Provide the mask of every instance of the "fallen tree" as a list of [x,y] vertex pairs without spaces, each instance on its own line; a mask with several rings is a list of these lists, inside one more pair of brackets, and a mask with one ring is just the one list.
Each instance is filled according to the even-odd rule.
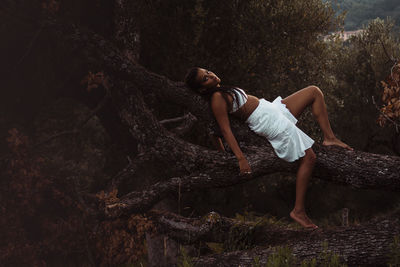
[[[60,36],[73,36],[73,47],[91,47],[84,54],[100,51],[94,45],[101,42],[104,55],[115,54],[114,58],[102,61],[108,72],[119,77],[124,77],[125,81],[119,80],[109,92],[119,112],[121,119],[130,129],[133,137],[138,140],[142,148],[138,157],[144,159],[148,165],[152,160],[174,162],[166,172],[165,179],[142,191],[129,193],[120,197],[119,201],[105,206],[106,215],[110,218],[146,211],[168,194],[179,191],[184,192],[214,187],[225,187],[244,182],[265,175],[283,170],[290,172],[296,172],[296,163],[290,164],[278,159],[264,140],[265,146],[252,146],[261,140],[238,123],[234,123],[235,130],[245,141],[241,146],[248,156],[254,174],[250,177],[239,176],[234,157],[213,151],[188,143],[162,128],[146,106],[141,94],[150,93],[164,97],[178,105],[185,105],[196,117],[207,120],[211,120],[204,101],[179,83],[170,82],[167,78],[152,73],[139,66],[127,62],[104,40],[98,40],[95,35],[75,36],[76,29],[61,33]],[[364,226],[332,230],[321,230],[312,234],[302,231],[278,230],[281,240],[292,247],[295,255],[301,259],[308,259],[317,255],[322,251],[321,239],[327,241],[330,249],[342,255],[344,261],[351,265],[362,264],[376,266],[385,261],[389,245],[395,235],[399,233],[399,221],[384,219],[379,222],[372,222]],[[359,188],[371,188],[400,191],[400,157],[373,154],[360,151],[351,152],[340,148],[326,147],[314,145],[317,156],[317,167],[312,177]],[[252,252],[236,252],[199,259],[198,263],[205,266],[215,264],[226,266],[250,264],[257,254],[264,262],[272,249],[256,250]],[[133,163],[125,169],[125,179],[141,176],[134,170],[139,167]],[[275,233],[273,229],[268,229],[270,232],[266,240],[270,240],[271,233]],[[178,172],[181,176],[171,176],[171,172]],[[193,227],[194,222],[190,223],[186,222],[187,227]],[[157,221],[165,224],[165,219]],[[299,240],[299,231],[303,239]],[[172,230],[170,236],[175,237]],[[103,55],[96,58],[105,58]]]
[[240,222],[219,215],[213,212],[199,219],[188,218],[166,213],[150,212],[149,216],[156,221],[160,231],[184,243],[193,243],[202,241],[223,243],[227,241],[241,243],[242,247],[250,242],[256,248],[239,251],[235,251],[201,257],[194,259],[194,263],[200,266],[252,266],[257,258],[261,264],[266,264],[270,255],[277,252],[272,247],[289,247],[299,262],[316,258],[318,263],[323,260],[320,256],[325,250],[340,255],[341,260],[351,266],[386,266],[387,257],[391,252],[387,245],[393,243],[393,236],[400,234],[399,210],[387,216],[375,219],[366,224],[348,227],[338,227],[331,229],[324,229],[313,231],[290,229],[270,223],[256,222]]
[[[252,176],[239,176],[237,163],[232,154],[220,153],[186,141],[179,137],[179,132],[168,131],[159,121],[147,103],[165,101],[184,108],[200,120],[212,123],[212,118],[207,103],[179,82],[175,82],[149,71],[125,57],[112,43],[103,37],[84,28],[61,21],[50,21],[43,23],[50,40],[57,45],[58,53],[64,56],[66,66],[80,66],[75,69],[71,68],[71,76],[81,78],[74,84],[79,87],[79,82],[93,69],[103,73],[99,79],[91,82],[103,88],[121,123],[128,130],[130,140],[135,147],[135,158],[115,176],[110,178],[109,186],[104,188],[105,196],[100,201],[86,196],[87,205],[97,207],[87,211],[97,216],[97,223],[121,220],[137,213],[147,212],[157,203],[169,195],[210,188],[231,186],[284,170],[285,172],[296,173],[298,163],[287,163],[277,158],[266,140],[254,134],[238,121],[231,121],[235,134],[241,141],[241,147],[247,156],[253,171]],[[320,240],[327,241],[329,249],[340,254],[345,262],[351,265],[358,264],[376,266],[386,263],[388,248],[394,236],[400,233],[399,222],[395,217],[387,217],[364,225],[345,228],[319,230],[311,233],[301,230],[293,230],[275,227],[263,228],[263,233],[253,240],[259,247],[250,251],[240,251],[208,256],[197,259],[197,263],[205,266],[218,263],[222,266],[243,265],[250,265],[256,256],[261,257],[261,262],[265,262],[272,250],[261,246],[289,245],[298,259],[308,259],[317,255],[323,250]],[[317,155],[317,163],[313,177],[335,183],[354,187],[400,191],[400,158],[357,151],[352,152],[339,148],[321,146],[316,144],[313,148]],[[217,224],[173,215],[165,216],[154,213],[147,214],[154,222],[160,232],[185,243],[192,243],[198,241],[221,241],[229,235],[229,230],[237,224],[234,220],[218,216]],[[149,173],[156,177],[157,182],[141,190],[119,195],[111,201],[103,201],[115,189],[122,191],[120,187],[123,182],[129,179],[142,180],[142,171],[154,164],[160,167]],[[246,230],[253,225],[240,226]],[[90,79],[86,79],[86,85],[90,86]],[[215,236],[215,231],[220,232],[219,236]],[[216,225],[223,226],[215,230]]]

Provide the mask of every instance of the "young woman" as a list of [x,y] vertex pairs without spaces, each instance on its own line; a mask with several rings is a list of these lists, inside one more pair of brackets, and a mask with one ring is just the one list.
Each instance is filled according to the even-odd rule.
[[304,203],[307,186],[317,157],[311,148],[314,141],[296,126],[297,119],[305,108],[311,105],[312,111],[324,134],[323,146],[336,145],[350,150],[354,150],[335,137],[330,125],[323,94],[319,88],[315,86],[306,87],[283,99],[279,96],[272,103],[264,99],[259,99],[254,96],[246,94],[242,89],[235,87],[226,87],[220,86],[221,80],[211,71],[196,67],[189,70],[185,78],[187,86],[199,93],[210,97],[212,110],[223,136],[238,160],[240,170],[240,174],[251,174],[251,168],[240,148],[231,130],[228,117],[228,113],[243,119],[254,132],[267,138],[278,157],[290,162],[300,159],[300,164],[297,172],[296,183],[296,199],[294,208],[290,213],[291,217],[304,227],[314,229],[318,228],[306,215]]

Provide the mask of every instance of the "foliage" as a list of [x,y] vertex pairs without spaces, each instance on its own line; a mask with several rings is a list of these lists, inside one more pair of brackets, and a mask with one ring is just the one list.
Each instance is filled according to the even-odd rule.
[[[259,267],[263,266],[268,267],[285,267],[298,266],[297,259],[293,255],[292,251],[288,246],[282,247],[279,246],[274,248],[274,252],[269,256],[266,264],[262,265],[258,256],[254,258],[252,265],[254,267]],[[301,262],[301,267],[314,267],[318,266],[329,267],[346,267],[346,264],[341,264],[340,260],[338,255],[332,252],[328,251],[328,245],[326,242],[322,242],[323,250],[317,257],[310,260],[305,260]]]
[[274,217],[266,215],[262,216],[257,216],[251,212],[245,212],[243,215],[236,213],[235,219],[239,221],[237,224],[232,226],[229,230],[229,237],[224,241],[223,246],[223,251],[230,251],[248,249],[254,247],[257,230],[261,227],[267,227],[270,225],[280,226],[287,225],[280,221],[279,221]]
[[[93,235],[93,239],[95,240],[98,258],[98,262],[100,262],[102,266],[119,265],[126,263],[135,263],[147,254],[145,239],[147,234],[152,234],[155,230],[153,223],[143,215],[139,214],[134,214],[127,218],[119,218],[112,221],[104,221],[100,223],[99,228]],[[102,191],[96,194],[97,197],[102,205],[101,209],[104,209],[103,205],[111,205],[119,202],[117,195],[119,190],[115,189],[112,192],[106,193]]]
[[345,21],[345,26],[346,30],[351,30],[358,29],[368,24],[370,20],[377,18],[386,19],[384,18],[391,17],[395,21],[397,26],[400,26],[400,3],[396,0],[332,0],[330,1],[337,10],[347,10],[347,15]]
[[224,246],[224,251],[230,251],[248,249],[252,247],[254,243],[255,235],[255,229],[257,229],[253,226],[242,227],[241,224],[238,224],[233,226],[229,229],[229,233],[228,238],[224,241],[223,248]]
[[152,222],[142,215],[134,214],[127,219],[118,218],[118,219],[111,221],[104,221],[100,224],[99,229],[95,234],[96,245],[98,260],[101,266],[111,266],[120,265],[126,263],[132,263],[137,261],[143,257],[147,253],[146,249],[145,238],[146,232],[151,233],[154,229]]
[[255,256],[252,263],[252,267],[261,267],[261,264],[259,256]]
[[[229,230],[228,238],[225,239],[223,243],[206,242],[206,244],[213,252],[218,254],[224,252],[240,250],[247,249],[254,247],[257,234],[258,230],[264,227],[268,228],[269,226],[273,225],[288,226],[281,221],[277,221],[274,217],[266,215],[262,216],[258,216],[253,213],[246,212],[242,215],[243,214],[236,213],[235,220],[238,222],[232,226]],[[215,213],[210,213],[207,217],[207,222],[217,223],[218,218],[216,218]]]
[[[377,118],[378,110],[372,102],[372,96],[378,97],[381,93],[379,82],[385,79],[391,66],[383,48],[383,44],[391,56],[395,57],[398,52],[398,40],[394,31],[395,21],[389,20],[385,21],[378,19],[371,22],[360,36],[355,37],[349,42],[344,43],[334,34],[326,40],[322,37],[341,28],[344,17],[343,13],[337,13],[331,4],[320,0],[306,1],[273,1],[269,0],[255,1],[227,1],[191,0],[183,2],[178,0],[158,1],[140,1],[136,6],[136,22],[140,27],[141,42],[140,63],[153,71],[167,76],[175,80],[182,80],[187,68],[191,66],[203,66],[215,71],[221,78],[223,84],[232,84],[244,88],[251,94],[271,100],[280,95],[284,97],[313,83],[321,88],[324,93],[333,129],[337,136],[350,144],[357,149],[381,153],[391,153],[393,148],[389,146],[391,135],[379,128],[371,118]],[[303,118],[299,124],[314,139],[321,141],[321,132],[307,109]],[[339,0],[338,5],[345,4]]]
[[286,246],[284,247],[278,247],[274,249],[274,253],[272,254],[268,257],[268,261],[266,265],[268,267],[290,267],[295,265],[296,261],[295,257],[294,257],[290,248]]
[[[352,140],[356,140],[359,132],[374,133],[371,118],[377,112],[370,102],[370,97],[380,95],[379,81],[385,80],[390,66],[382,48],[382,43],[391,55],[398,57],[399,43],[392,31],[394,22],[378,20],[372,22],[361,36],[353,38],[345,47],[334,38],[327,44],[320,36],[337,29],[341,22],[341,17],[335,17],[334,10],[319,0],[296,0],[228,1],[193,0],[145,1],[132,1],[135,9],[131,16],[139,22],[142,43],[141,62],[152,70],[180,81],[187,67],[194,65],[202,65],[220,72],[224,82],[246,87],[253,93],[269,98],[278,94],[286,95],[311,83],[321,84],[330,103],[334,101],[341,109],[336,114],[340,127],[360,124],[360,130]],[[75,190],[73,178],[65,179],[54,170],[49,170],[46,159],[28,152],[29,138],[13,128],[8,140],[12,155],[1,183],[0,196],[0,227],[8,231],[2,231],[0,238],[0,261],[6,265],[45,265],[51,257],[56,260],[89,259],[95,250],[98,265],[118,265],[139,259],[145,252],[144,233],[152,230],[152,223],[141,214],[110,222],[104,222],[97,229],[87,218],[87,210],[79,200],[79,193]],[[49,15],[66,14],[67,6],[74,6],[77,1],[42,0],[42,7]],[[232,241],[226,245],[227,249],[249,248],[251,233],[232,228]],[[89,90],[103,79],[103,73],[89,73],[86,80]],[[86,12],[81,12],[79,19],[102,29],[104,24],[96,24]],[[96,10],[93,1],[83,1],[89,10]],[[386,80],[388,95],[392,85]],[[394,98],[385,96],[382,101]],[[105,202],[114,200],[106,197]],[[397,103],[387,102],[385,106]],[[327,254],[326,259],[333,259]],[[282,258],[276,256],[277,262]],[[104,23],[104,17],[99,15]]]
[[310,260],[306,260],[302,261],[302,262],[300,266],[303,267],[317,267],[317,262],[316,258],[314,258]]
[[218,1],[196,0],[186,1],[171,0],[167,1],[148,1],[140,5],[145,11],[140,12],[146,14],[146,18],[139,17],[142,28],[142,48],[139,62],[156,72],[163,74],[177,80],[182,80],[187,68],[191,66],[204,66],[221,75],[223,84],[232,84],[243,86],[259,95],[264,95],[271,97],[281,90],[292,90],[314,81],[324,67],[323,58],[326,45],[319,36],[326,34],[340,25],[341,18],[336,18],[334,10],[328,5],[319,0],[283,1],[260,0],[244,1]]
[[[377,118],[379,112],[372,99],[380,98],[381,92],[380,81],[385,80],[392,66],[392,62],[388,55],[396,59],[400,54],[398,34],[393,29],[394,26],[393,21],[376,19],[369,24],[360,35],[354,36],[347,42],[343,45],[337,44],[332,44],[331,71],[333,79],[332,90],[338,99],[342,99],[342,103],[336,107],[335,113],[338,119],[334,121],[339,133],[346,139],[353,140],[353,145],[365,151],[375,151],[373,145],[375,140],[387,140],[390,135],[386,132],[381,130],[371,118]],[[378,152],[390,153],[390,149]],[[353,129],[350,131],[345,129]]]
[[[1,231],[0,241],[0,261],[7,266],[23,266],[27,265],[40,266],[66,264],[81,265],[88,261],[101,266],[118,265],[137,262],[146,253],[145,234],[153,232],[153,225],[147,218],[139,214],[135,214],[126,219],[121,218],[113,221],[104,221],[99,223],[89,218],[93,218],[77,189],[76,182],[71,178],[53,168],[47,159],[33,153],[29,138],[14,127],[9,131],[8,144],[12,153],[6,171],[2,176],[0,194],[0,227],[8,231]],[[117,190],[108,194],[98,194],[99,200],[109,204],[116,201]]]
[[[135,6],[137,24],[140,25],[141,47],[139,63],[151,70],[175,80],[182,80],[188,68],[194,66],[203,66],[217,73],[224,85],[234,85],[244,88],[248,93],[271,100],[278,96],[285,97],[298,90],[312,84],[320,86],[326,94],[329,105],[331,105],[334,90],[330,82],[332,74],[327,72],[331,69],[331,53],[335,52],[323,38],[328,33],[340,29],[343,21],[343,14],[338,15],[330,5],[321,0],[278,0],[224,1],[196,0],[182,1],[176,0],[154,1],[143,1]],[[312,118],[308,119],[299,126],[307,128],[306,132],[316,140],[320,133]],[[177,114],[170,114],[171,117],[179,114],[183,111],[162,102],[157,106],[165,115],[166,110],[171,113],[173,109]],[[192,134],[194,139],[198,140],[198,132]]]
[[328,251],[328,244],[327,242],[323,242],[323,250],[321,254],[320,255],[321,261],[320,265],[326,267],[345,267],[348,265],[344,264],[341,264],[340,261],[339,256],[333,252],[332,251]]
[[253,227],[260,226],[266,226],[271,225],[288,227],[286,223],[280,220],[279,220],[275,217],[268,214],[264,214],[260,216],[253,211],[246,211],[242,214],[238,213],[235,214],[235,219],[243,223],[249,223],[253,225],[255,226]]
[[224,247],[224,243],[208,242],[206,242],[207,247],[213,251],[213,253],[219,254],[224,252],[225,251]]
[[59,10],[60,4],[60,2],[56,0],[43,0],[41,4],[42,4],[42,10],[54,16]]
[[0,228],[7,231],[1,231],[0,246],[0,259],[2,265],[13,266],[47,266],[54,258],[63,259],[68,262],[70,258],[87,258],[90,251],[87,250],[87,229],[83,222],[86,217],[85,208],[76,196],[76,192],[74,188],[74,181],[70,179],[58,179],[49,172],[46,159],[30,152],[30,139],[15,128],[8,131],[10,135],[7,139],[11,154],[6,171],[1,182],[0,201],[0,210],[1,214]]
[[192,258],[190,257],[186,251],[183,246],[180,246],[180,255],[177,263],[178,267],[190,267],[194,266],[193,261],[192,263]]
[[[371,22],[360,36],[354,37],[350,42],[342,43],[338,36],[332,35],[327,41],[321,38],[329,32],[340,30],[344,15],[337,15],[331,5],[318,0],[308,1],[273,1],[269,0],[257,1],[221,1],[193,0],[182,3],[178,0],[148,1],[138,4],[138,9],[145,17],[138,14],[137,21],[141,28],[141,44],[140,63],[154,71],[168,76],[175,80],[181,80],[189,66],[203,66],[213,70],[222,78],[222,83],[236,85],[244,88],[251,94],[271,100],[278,95],[286,96],[310,84],[316,84],[324,93],[333,129],[337,136],[350,144],[357,149],[381,153],[390,153],[393,149],[390,145],[391,135],[379,128],[371,118],[378,117],[378,111],[371,99],[381,94],[380,82],[388,75],[391,65],[384,50],[383,45],[391,56],[396,57],[399,53],[398,39],[394,30],[395,21],[378,19]],[[321,134],[318,126],[313,120],[310,112],[306,110],[304,118],[299,124],[312,138],[320,140]]]
[[380,109],[381,113],[378,119],[379,126],[384,126],[387,121],[396,126],[396,130],[399,131],[398,127],[400,124],[400,64],[398,63],[392,67],[391,75],[387,78],[386,82],[382,81],[381,83],[384,90],[382,96],[383,107]]
[[400,266],[400,238],[399,236],[395,236],[392,244],[390,244],[390,252],[389,256],[390,258],[388,264],[389,267],[396,267]]

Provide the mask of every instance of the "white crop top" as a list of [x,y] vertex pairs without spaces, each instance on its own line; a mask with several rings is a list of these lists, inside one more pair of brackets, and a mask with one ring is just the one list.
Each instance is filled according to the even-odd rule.
[[240,91],[240,92],[237,92],[239,105],[238,107],[236,99],[236,95],[234,92],[233,97],[232,110],[228,113],[232,113],[236,111],[247,102],[248,97],[246,93],[241,89],[237,87],[235,87],[234,90]]

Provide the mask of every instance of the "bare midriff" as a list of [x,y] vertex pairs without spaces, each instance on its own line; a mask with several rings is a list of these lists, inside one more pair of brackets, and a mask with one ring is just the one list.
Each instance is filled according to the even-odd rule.
[[259,99],[256,97],[252,95],[248,95],[247,94],[248,98],[245,104],[242,106],[236,111],[232,113],[235,116],[245,121],[252,113],[257,107],[259,103]]

